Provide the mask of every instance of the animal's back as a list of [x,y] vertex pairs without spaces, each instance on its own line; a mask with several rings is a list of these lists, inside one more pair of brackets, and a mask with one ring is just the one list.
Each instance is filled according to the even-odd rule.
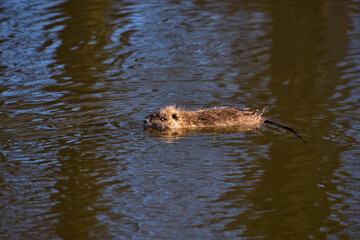
[[213,107],[215,108],[192,111],[192,117],[188,118],[193,121],[195,126],[212,127],[224,127],[242,125],[249,125],[260,126],[262,116],[252,111],[239,109],[235,107]]

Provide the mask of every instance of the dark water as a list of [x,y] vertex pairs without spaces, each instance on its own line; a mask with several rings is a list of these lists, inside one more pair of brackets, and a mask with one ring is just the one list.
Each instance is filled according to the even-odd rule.
[[[335,0],[323,1],[279,1],[273,0],[243,1],[135,1],[98,0],[76,1],[0,1],[0,239],[360,239],[360,147],[360,103],[360,2]],[[169,135],[143,130],[141,123],[144,116],[156,109],[170,104],[176,104],[192,109],[222,105],[258,108],[269,106],[264,116],[293,126],[310,143],[305,145],[291,134],[275,127],[265,127],[255,132],[210,132]]]

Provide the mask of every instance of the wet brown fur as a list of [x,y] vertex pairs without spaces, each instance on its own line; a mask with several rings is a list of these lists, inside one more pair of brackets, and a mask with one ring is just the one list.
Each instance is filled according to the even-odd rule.
[[259,112],[247,110],[242,110],[235,107],[216,107],[208,109],[202,109],[193,111],[185,110],[185,109],[173,106],[168,106],[152,113],[146,117],[144,122],[146,126],[152,127],[160,130],[171,129],[193,128],[208,127],[226,127],[244,125],[252,126],[253,128],[260,127],[264,120],[261,116],[262,112]]
[[247,128],[251,128],[255,129],[260,127],[264,123],[275,125],[286,129],[290,131],[301,140],[306,143],[304,139],[299,136],[297,132],[290,127],[276,122],[271,121],[261,116],[265,109],[260,111],[256,111],[245,109],[239,109],[236,107],[225,106],[219,107],[215,107],[208,109],[201,109],[192,111],[174,106],[168,106],[158,110],[145,117],[144,122],[145,126],[161,130],[187,129],[202,128],[218,128],[242,126]]

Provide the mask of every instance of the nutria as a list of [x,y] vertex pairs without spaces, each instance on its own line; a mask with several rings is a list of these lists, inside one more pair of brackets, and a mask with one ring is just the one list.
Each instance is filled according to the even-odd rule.
[[265,109],[260,111],[255,111],[247,109],[239,109],[236,107],[225,106],[219,107],[215,107],[208,109],[203,109],[192,111],[187,110],[174,106],[168,106],[158,110],[145,117],[144,124],[145,126],[161,130],[174,129],[215,128],[242,126],[255,129],[260,127],[264,123],[273,125],[284,128],[290,131],[305,143],[307,142],[294,130],[290,127],[277,122],[272,121],[262,117],[262,115]]

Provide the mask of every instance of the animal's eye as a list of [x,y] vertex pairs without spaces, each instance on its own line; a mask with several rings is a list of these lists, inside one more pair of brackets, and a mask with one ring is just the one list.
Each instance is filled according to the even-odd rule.
[[159,119],[163,122],[166,121],[166,118],[161,118]]
[[172,118],[176,120],[178,119],[177,115],[176,114],[172,114]]

